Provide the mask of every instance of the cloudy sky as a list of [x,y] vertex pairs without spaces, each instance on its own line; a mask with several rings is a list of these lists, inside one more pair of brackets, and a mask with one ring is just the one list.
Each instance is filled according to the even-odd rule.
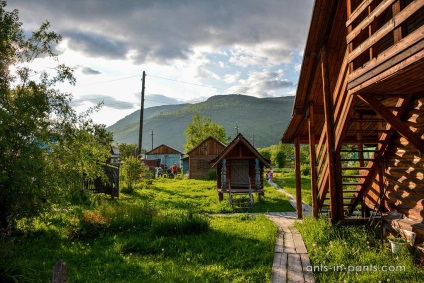
[[[259,97],[275,97],[295,94],[302,56],[310,21],[313,0],[103,0],[8,0],[7,10],[18,9],[23,28],[29,34],[47,20],[51,23],[51,29],[63,36],[63,41],[57,48],[60,62],[75,68],[76,86],[61,85],[62,90],[73,93],[75,106],[79,111],[101,101],[105,106],[94,117],[96,121],[109,125],[140,108],[141,76],[146,71],[145,107],[160,105],[202,101],[213,95],[237,93]],[[51,68],[55,63],[45,59],[35,61],[35,69]]]

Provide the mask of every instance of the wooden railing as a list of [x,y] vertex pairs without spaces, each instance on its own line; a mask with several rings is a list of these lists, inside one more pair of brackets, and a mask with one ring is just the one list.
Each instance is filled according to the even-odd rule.
[[[410,52],[399,56],[399,55],[421,41],[424,30],[423,21],[423,14],[424,0],[418,0],[412,1],[408,6],[402,6],[405,1],[397,0],[383,0],[378,4],[378,0],[363,0],[350,14],[346,23],[348,33],[346,39],[348,46],[349,53],[347,58],[347,62],[351,69],[349,76],[349,89],[356,87],[373,76],[376,76],[385,69],[396,63],[392,59],[397,56],[396,60],[403,60],[407,56],[411,56]],[[381,65],[386,62],[390,62],[387,67]],[[368,74],[365,78],[360,79],[364,74]],[[409,40],[401,40],[407,37]],[[420,49],[423,47],[416,47]]]

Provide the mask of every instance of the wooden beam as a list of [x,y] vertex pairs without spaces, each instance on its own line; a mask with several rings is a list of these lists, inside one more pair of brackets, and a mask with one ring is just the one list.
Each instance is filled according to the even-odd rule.
[[412,144],[422,153],[424,153],[424,142],[418,135],[413,132],[397,117],[389,110],[378,100],[374,97],[369,95],[359,94],[358,93],[358,97],[365,102],[379,114],[380,114],[383,119],[388,123],[401,135],[405,138]]
[[[374,155],[374,161],[369,163],[368,167],[362,168],[362,170],[369,170],[369,171],[364,181],[364,184],[360,190],[356,195],[356,199],[352,203],[352,205],[349,212],[352,213],[368,189],[373,181],[374,171],[377,170],[377,166],[380,162],[381,158],[385,155],[387,148],[394,133],[394,128],[391,124],[386,125],[386,129],[391,130],[387,134],[383,133],[379,138],[380,140],[377,147],[377,151]],[[397,114],[401,119],[408,107],[410,101],[413,95],[409,95],[404,98],[399,98],[398,102],[397,102],[396,106],[400,107]]]
[[337,181],[336,164],[336,156],[335,147],[333,106],[329,82],[329,73],[326,46],[323,46],[321,50],[321,63],[324,106],[326,127],[325,130],[327,134],[326,145],[328,156],[329,178],[330,198],[330,216],[332,221],[335,222],[344,219],[342,189]]
[[313,130],[315,125],[314,116],[314,104],[310,102],[309,107],[309,139],[310,155],[311,177],[311,183],[312,205],[312,211],[314,217],[318,217],[318,212],[317,197],[318,193],[317,180],[317,166],[316,147],[315,134]]
[[301,182],[300,161],[300,144],[298,139],[296,137],[295,142],[295,167],[296,187],[296,205],[297,215],[298,219],[302,219],[302,203],[301,186]]

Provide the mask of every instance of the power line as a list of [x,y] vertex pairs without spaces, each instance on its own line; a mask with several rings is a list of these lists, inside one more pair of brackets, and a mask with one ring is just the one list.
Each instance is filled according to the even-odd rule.
[[174,81],[175,82],[187,84],[203,87],[211,88],[216,89],[225,90],[227,89],[216,87],[215,87],[207,85],[200,84],[187,82],[179,80],[171,79],[158,76],[153,75],[149,75],[147,76],[153,77],[170,81]]

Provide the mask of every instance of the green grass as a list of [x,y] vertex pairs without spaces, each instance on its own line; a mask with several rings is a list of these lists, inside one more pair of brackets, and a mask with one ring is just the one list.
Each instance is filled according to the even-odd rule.
[[[274,247],[277,235],[277,227],[264,215],[250,216],[243,214],[236,216],[213,216],[214,213],[234,212],[228,202],[228,194],[223,201],[219,203],[214,181],[160,179],[153,181],[153,185],[142,187],[138,186],[134,192],[127,194],[122,193],[119,199],[111,200],[108,196],[96,195],[82,205],[62,206],[44,214],[30,222],[22,222],[12,237],[0,240],[0,282],[13,282],[14,278],[22,282],[42,282],[51,281],[54,264],[61,259],[65,261],[68,269],[69,282],[270,282]],[[265,197],[260,201],[256,198],[251,212],[278,211],[293,211],[286,198],[272,187],[266,187]]]
[[[274,173],[274,181],[277,185],[285,190],[294,196],[296,196],[296,182],[294,170],[289,168],[285,168],[280,171],[280,170]],[[301,175],[302,200],[304,202],[312,206],[311,185],[311,181],[310,176]]]
[[[317,282],[423,282],[424,275],[424,271],[414,265],[413,258],[405,248],[401,253],[396,255],[391,252],[386,243],[382,247],[380,240],[376,237],[374,232],[369,230],[364,226],[332,226],[327,219],[319,219],[317,220],[312,217],[306,217],[302,223],[296,223],[296,226],[300,232],[307,247],[312,266],[315,267],[314,275]],[[383,271],[384,268],[389,269],[393,268],[393,271]]]
[[[170,210],[177,210],[181,209],[188,210],[195,212],[206,213],[225,213],[240,212],[240,210],[236,211],[229,205],[228,194],[224,194],[224,201],[219,202],[216,187],[216,181],[211,181],[187,179],[179,180],[161,178],[153,181],[153,185],[147,186],[145,189],[134,192],[139,196],[134,200],[140,200],[145,201],[161,209]],[[255,194],[255,205],[250,209],[241,211],[248,212],[271,212],[294,211],[293,207],[289,203],[287,197],[283,194],[276,192],[272,186],[265,185],[265,195],[260,201]]]

